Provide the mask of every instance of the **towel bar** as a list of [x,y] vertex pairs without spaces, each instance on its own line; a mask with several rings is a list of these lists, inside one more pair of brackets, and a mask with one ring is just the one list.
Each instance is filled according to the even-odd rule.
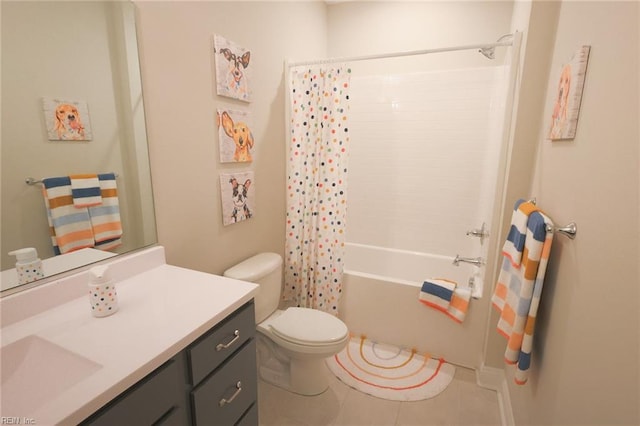
[[[571,239],[575,239],[577,232],[577,224],[574,222],[572,222],[563,227],[552,227],[548,224],[546,229],[548,233],[549,232],[559,233],[566,236]],[[527,201],[535,205],[537,201],[535,197]]]
[[567,225],[563,227],[552,227],[549,225],[547,225],[547,232],[551,232],[563,234],[564,235],[571,239],[575,239],[577,232],[577,224],[574,222],[572,222]]
[[[32,177],[28,177],[24,179],[26,184],[31,186],[34,185],[41,183],[43,183],[43,179],[36,179]],[[116,178],[120,175],[116,174],[115,175]]]

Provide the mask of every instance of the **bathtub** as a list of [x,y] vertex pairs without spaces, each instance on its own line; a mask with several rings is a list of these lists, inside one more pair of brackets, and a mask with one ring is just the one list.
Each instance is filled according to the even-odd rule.
[[[449,362],[472,368],[478,368],[481,361],[488,302],[482,298],[483,286],[481,274],[485,270],[468,264],[452,265],[453,257],[385,248],[347,242],[346,246],[342,296],[339,314],[353,335],[365,335],[372,340],[407,348],[414,348],[423,353],[429,353],[436,357],[442,357]],[[467,287],[472,276],[475,283],[467,316],[462,324],[456,323],[446,315],[419,302],[418,297],[422,282],[428,278],[446,278],[457,282],[460,287]]]

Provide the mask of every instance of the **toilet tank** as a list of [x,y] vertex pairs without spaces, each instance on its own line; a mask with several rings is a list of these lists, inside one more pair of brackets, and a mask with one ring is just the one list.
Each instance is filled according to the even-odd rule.
[[275,253],[260,253],[226,270],[223,274],[226,277],[255,283],[259,285],[258,293],[255,297],[255,305],[256,323],[260,323],[277,309],[280,301],[282,284],[282,260],[281,256]]

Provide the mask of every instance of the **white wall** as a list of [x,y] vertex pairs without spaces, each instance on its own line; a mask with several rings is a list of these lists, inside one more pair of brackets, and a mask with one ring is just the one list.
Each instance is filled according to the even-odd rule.
[[[336,57],[418,50],[496,41],[501,35],[509,33],[512,7],[512,2],[459,1],[355,1],[333,4],[328,9],[328,26],[329,56]],[[472,58],[467,55],[459,56],[455,54],[436,54],[439,66],[453,68],[460,64],[467,66],[477,66],[486,65],[488,61],[479,54]],[[503,53],[498,51],[496,57],[500,64]]]
[[[324,2],[156,2],[140,1],[136,3],[139,10],[143,78],[159,242],[166,247],[168,263],[219,274],[237,262],[258,252],[271,251],[282,254],[284,250],[285,216],[285,135],[283,66],[286,58],[301,59],[326,57],[326,12]],[[212,36],[219,34],[251,51],[252,79],[254,100],[249,106],[252,113],[255,161],[251,164],[221,164],[219,160],[217,128],[214,120],[216,109],[222,105],[247,105],[215,94],[213,73]],[[222,223],[219,174],[252,169],[255,173],[255,216],[249,220],[224,227]]]
[[[560,225],[576,220],[579,234],[574,241],[558,235],[554,241],[537,321],[531,376],[526,386],[512,385],[512,368],[506,367],[516,423],[536,425],[551,424],[640,424],[639,286],[640,233],[639,222],[639,105],[639,7],[637,2],[564,2],[545,16],[535,3],[530,28],[532,32],[554,29],[553,16],[557,12],[557,32],[552,49],[550,73],[547,78],[543,109],[520,118],[522,125],[535,125],[535,145],[538,149],[531,193],[537,197],[539,205]],[[546,140],[559,71],[581,45],[591,45],[591,50],[576,137],[572,141],[554,142]],[[540,53],[533,49],[531,58]]]

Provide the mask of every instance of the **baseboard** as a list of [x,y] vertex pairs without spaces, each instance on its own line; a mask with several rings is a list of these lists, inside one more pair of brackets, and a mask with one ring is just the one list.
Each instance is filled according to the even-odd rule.
[[480,369],[476,370],[476,380],[478,385],[485,388],[497,391],[499,408],[501,416],[501,422],[503,426],[515,426],[515,422],[511,405],[509,390],[504,370],[496,368],[489,367],[482,365]]

